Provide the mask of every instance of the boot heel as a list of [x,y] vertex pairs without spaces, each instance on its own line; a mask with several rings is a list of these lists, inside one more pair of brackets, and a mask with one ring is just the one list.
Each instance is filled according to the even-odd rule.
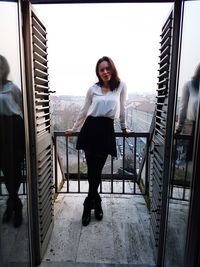
[[20,199],[17,199],[16,202],[14,210],[14,215],[13,224],[15,228],[16,226],[16,228],[21,226],[23,219],[22,210],[23,206]]
[[83,205],[84,205],[83,213],[82,218],[82,224],[83,226],[87,226],[90,222],[91,218],[91,204],[89,199],[88,196],[85,200]]
[[10,222],[10,221],[12,217],[13,210],[11,210],[7,207],[3,215],[2,222],[2,223],[6,223]]
[[5,211],[3,215],[2,221],[3,223],[7,223],[10,222],[11,219],[13,214],[14,204],[13,199],[9,198],[7,201],[7,206]]
[[94,211],[95,215],[95,218],[100,221],[101,220],[103,219],[103,212],[101,204],[101,198],[97,198],[99,199],[95,200],[95,213]]

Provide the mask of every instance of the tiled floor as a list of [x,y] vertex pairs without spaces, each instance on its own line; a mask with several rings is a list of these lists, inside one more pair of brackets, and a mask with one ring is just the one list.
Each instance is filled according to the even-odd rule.
[[112,267],[123,266],[138,266],[143,267],[150,266],[154,266],[153,250],[150,240],[150,226],[148,210],[142,196],[108,195],[102,195],[102,204],[104,212],[104,217],[102,221],[96,221],[93,215],[90,224],[86,227],[82,226],[81,221],[83,202],[86,195],[59,195],[55,204],[55,223],[51,239],[47,250],[40,267],[52,266],[57,267],[63,266],[68,267],[74,266],[81,267],[91,266],[98,267]]
[[[29,262],[29,248],[28,231],[27,210],[26,197],[24,196],[20,196],[21,200],[23,204],[23,221],[22,225],[18,228],[15,228],[12,221],[6,224],[2,224],[2,217],[6,207],[6,201],[7,197],[1,197],[0,204],[0,244],[2,251],[2,262],[6,262],[8,267],[10,266],[17,267],[23,267],[28,266],[27,262]],[[1,262],[0,260],[0,264],[1,266]]]
[[[55,210],[54,227],[48,247],[40,267],[147,267],[154,266],[153,250],[150,239],[150,229],[149,214],[142,196],[120,195],[102,195],[102,204],[104,212],[104,217],[102,221],[96,221],[93,215],[90,224],[86,227],[82,226],[81,221],[83,202],[86,195],[70,194],[59,195],[55,203]],[[0,238],[3,245],[3,254],[4,260],[8,262],[8,267],[28,267],[28,237],[26,211],[26,198],[22,196],[24,219],[22,226],[17,229],[13,227],[12,223],[2,225],[0,220]],[[169,215],[169,220],[168,237],[167,242],[172,250],[166,250],[167,258],[167,266],[172,266],[170,263],[173,259],[173,267],[182,266],[180,262],[184,248],[184,234],[187,223],[188,203],[175,200],[170,202],[171,207]],[[5,199],[0,201],[0,214],[2,215],[5,208]]]

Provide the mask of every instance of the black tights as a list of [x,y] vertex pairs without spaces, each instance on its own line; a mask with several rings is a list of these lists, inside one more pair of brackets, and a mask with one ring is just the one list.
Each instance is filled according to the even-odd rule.
[[87,166],[87,172],[88,176],[89,188],[88,197],[91,199],[95,199],[99,197],[98,190],[101,180],[101,176],[102,170],[106,161],[108,155],[99,155],[88,152],[85,151],[85,154]]
[[21,164],[24,158],[25,143],[24,138],[24,130],[23,121],[21,117],[16,115],[8,116],[0,115],[0,170],[2,170],[5,179],[5,183],[9,196],[9,201],[17,203],[18,199],[18,192],[21,182],[22,175],[21,170]]

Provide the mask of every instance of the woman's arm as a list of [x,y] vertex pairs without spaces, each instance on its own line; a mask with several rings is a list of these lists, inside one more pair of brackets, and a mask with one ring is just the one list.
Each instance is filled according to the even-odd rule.
[[123,87],[120,94],[120,122],[121,128],[122,130],[126,130],[126,121],[125,110],[125,106],[127,98],[127,88],[125,84],[123,84]]
[[13,94],[13,98],[16,103],[17,103],[20,108],[21,112],[23,110],[22,103],[22,94],[19,88],[14,84],[12,84],[13,88],[12,90]]
[[184,124],[186,117],[188,105],[189,97],[189,87],[187,82],[183,87],[182,92],[180,103],[179,112],[178,124],[176,130],[177,133],[180,133],[181,132],[184,125]]
[[86,95],[85,102],[79,113],[78,117],[72,128],[73,129],[69,129],[65,131],[65,135],[70,135],[74,132],[75,132],[81,128],[87,116],[87,113],[90,106],[92,102],[92,88],[89,88],[89,89]]

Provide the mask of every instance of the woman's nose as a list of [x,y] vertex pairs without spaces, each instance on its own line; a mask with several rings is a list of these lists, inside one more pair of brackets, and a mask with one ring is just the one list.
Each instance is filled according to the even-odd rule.
[[103,73],[107,73],[109,71],[106,69],[104,69]]

